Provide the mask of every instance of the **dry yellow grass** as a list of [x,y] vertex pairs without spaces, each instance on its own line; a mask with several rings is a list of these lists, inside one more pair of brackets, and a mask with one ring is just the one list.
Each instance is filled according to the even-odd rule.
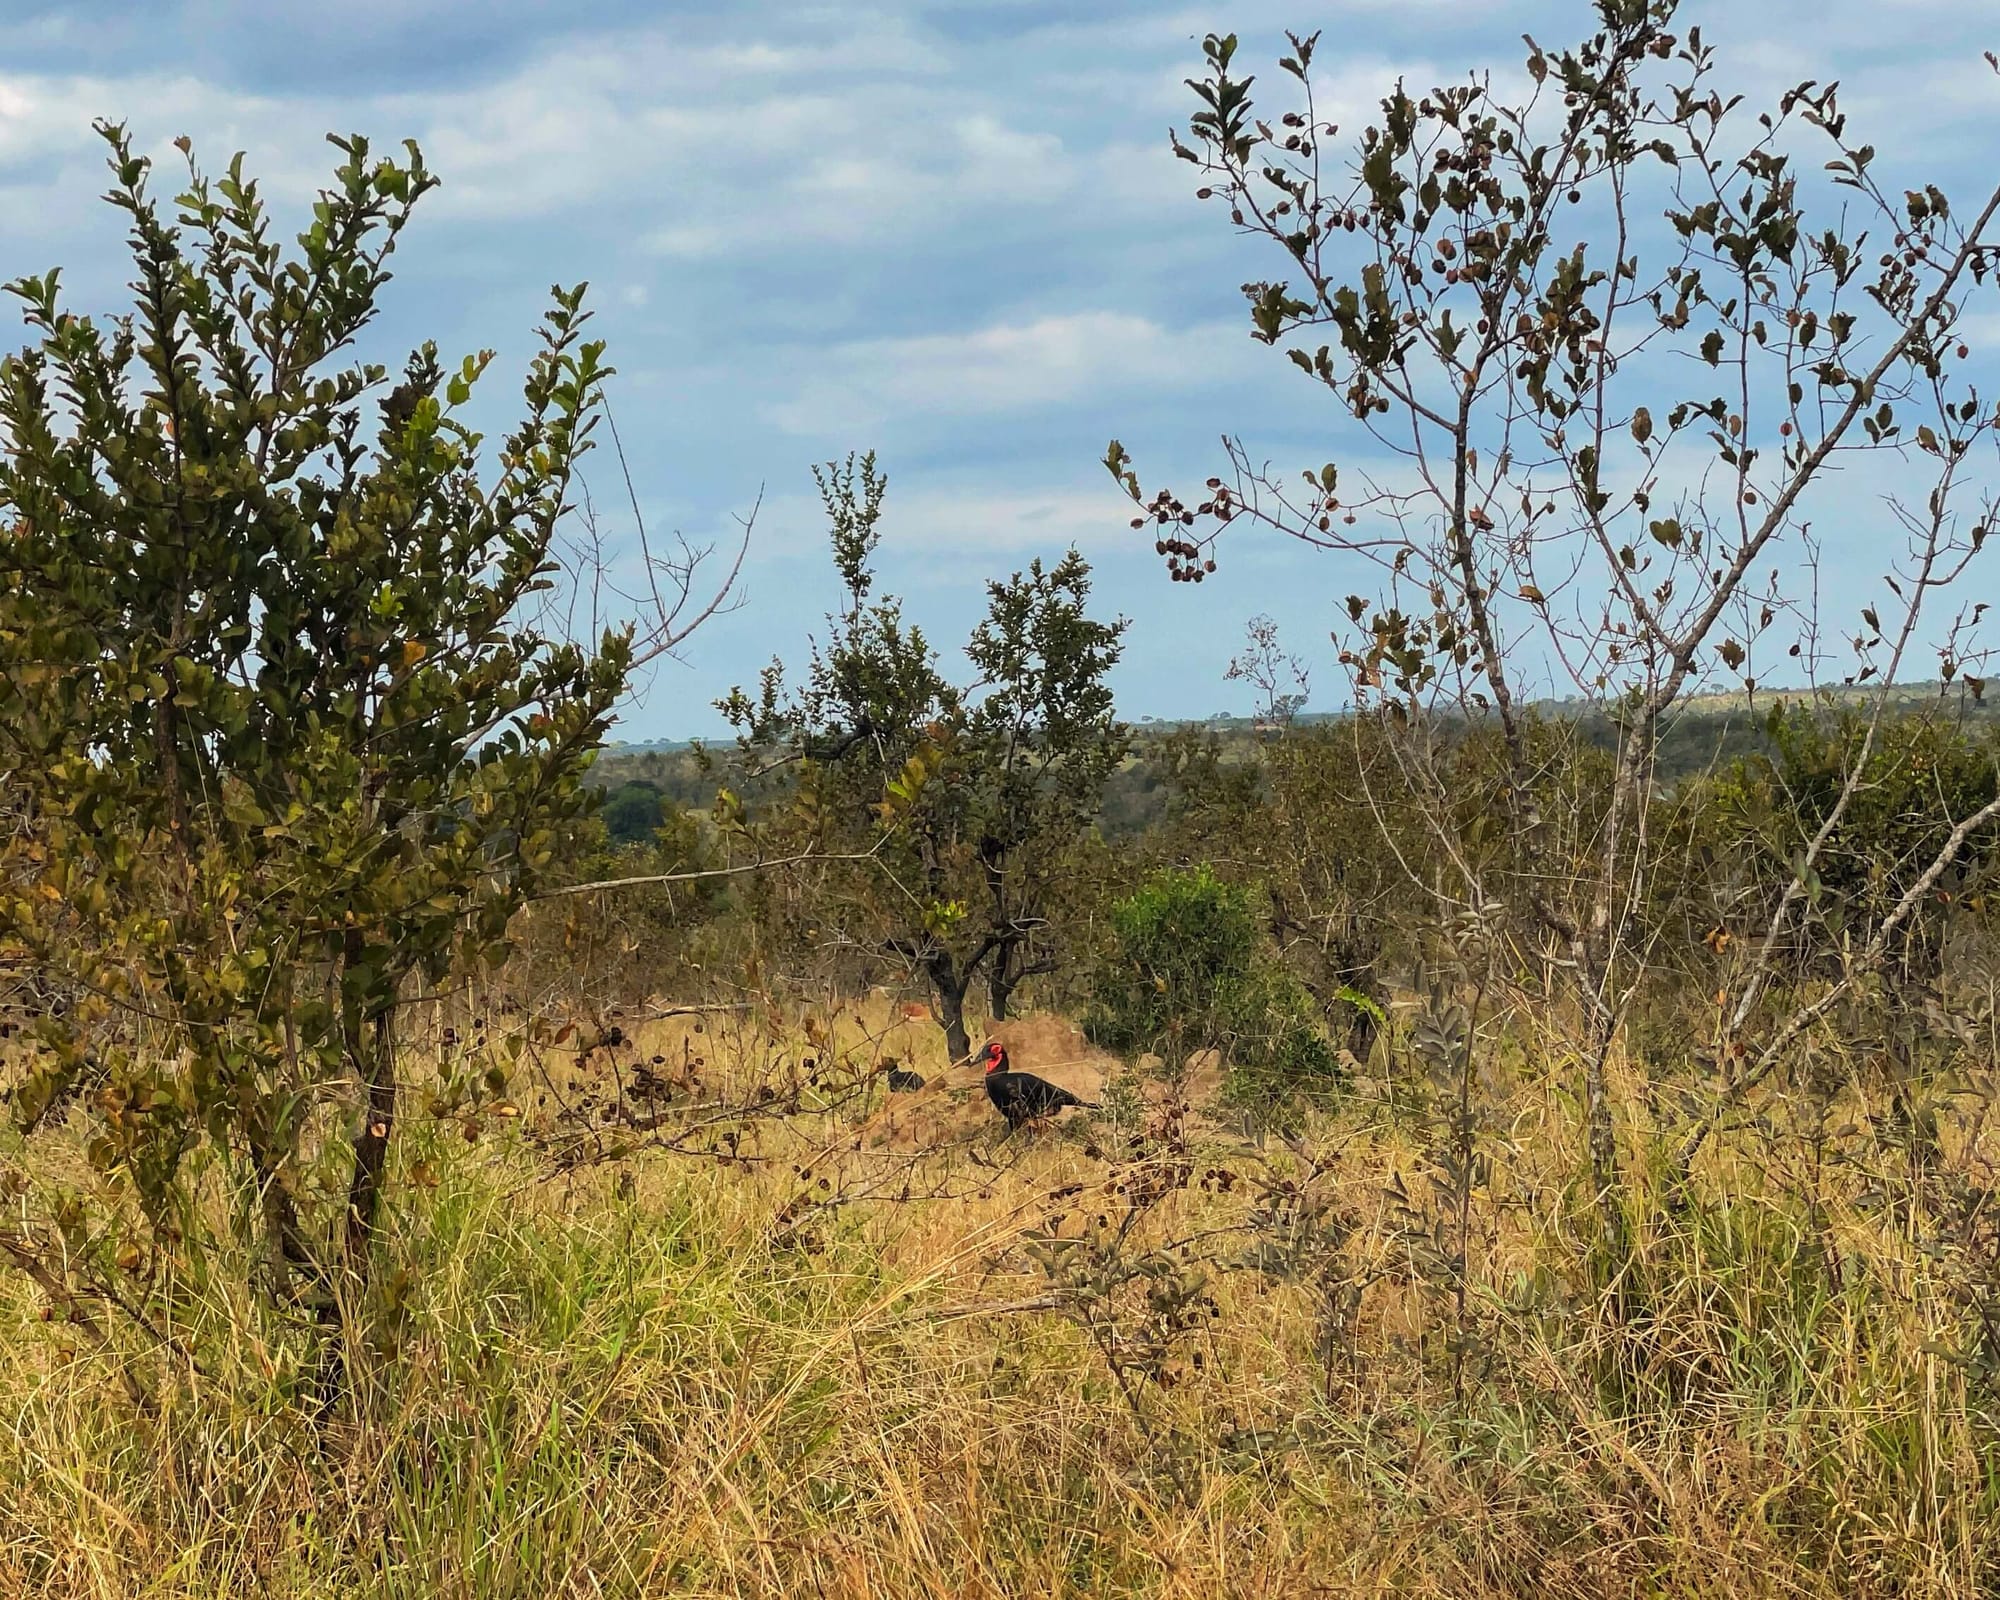
[[[1422,1196],[1420,1139],[1363,1106],[1310,1130],[1328,1194],[1352,1227],[1341,1262],[1366,1291],[1336,1344],[1317,1345],[1312,1283],[1227,1268],[1273,1229],[1259,1177],[1298,1176],[1298,1156],[1202,1129],[1187,1150],[1127,1125],[1005,1142],[970,1120],[935,1152],[866,1137],[887,1104],[879,1092],[828,1115],[745,1123],[728,1165],[703,1143],[559,1169],[518,1130],[466,1145],[452,1123],[408,1125],[400,1158],[435,1182],[402,1190],[384,1270],[399,1294],[374,1322],[369,1384],[352,1418],[321,1428],[308,1402],[310,1342],[233,1292],[226,1269],[184,1285],[184,1327],[206,1370],[198,1377],[138,1342],[92,1351],[18,1280],[0,1279],[0,1591],[47,1597],[640,1595],[889,1597],[1437,1595],[1971,1595],[1992,1589],[1996,1458],[1977,1372],[1948,1357],[1967,1320],[1954,1283],[1910,1227],[1832,1196],[1843,1278],[1821,1272],[1802,1213],[1751,1163],[1724,1153],[1691,1213],[1648,1224],[1613,1318],[1564,1218],[1575,1147],[1561,1096],[1527,1075],[1506,1093],[1495,1171],[1474,1218],[1466,1382],[1454,1393],[1450,1308],[1414,1257],[1391,1180]],[[1159,1194],[1120,1249],[1201,1274],[1218,1313],[1175,1341],[1156,1381],[1122,1393],[1079,1301],[1062,1305],[1031,1244],[1083,1234],[1185,1160],[1192,1181]],[[937,1099],[976,1106],[977,1082],[944,1074],[928,1026],[903,1029],[879,1006],[849,1013],[813,1046],[791,1033],[797,1018],[703,1017],[633,1026],[638,1060],[706,1058],[704,1092],[822,1058],[896,1054],[939,1078]],[[1067,1034],[1049,1021],[1019,1027],[1020,1064],[1039,1064]],[[110,1366],[133,1361],[158,1399],[136,1411]],[[589,1066],[550,1088],[561,1098],[590,1092]]]

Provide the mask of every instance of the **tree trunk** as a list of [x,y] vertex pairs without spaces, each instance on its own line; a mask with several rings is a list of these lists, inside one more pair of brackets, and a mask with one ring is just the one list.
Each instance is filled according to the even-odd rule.
[[[1381,1005],[1383,1000],[1374,967],[1379,957],[1379,943],[1366,937],[1356,925],[1357,919],[1349,916],[1343,933],[1329,942],[1325,958],[1331,966],[1335,983]],[[1347,1048],[1357,1062],[1366,1066],[1380,1032],[1376,1014],[1363,1007],[1343,1001],[1351,1010],[1347,1020]]]
[[964,1001],[970,977],[958,972],[948,953],[941,953],[925,962],[937,1001],[939,1023],[946,1035],[947,1047],[953,1062],[963,1062],[972,1052],[964,1018]]
[[1378,1025],[1374,1014],[1360,1007],[1354,1007],[1348,1025],[1347,1048],[1357,1062],[1365,1066],[1368,1062],[1378,1035]]
[[350,1292],[358,1294],[368,1286],[372,1249],[395,1110],[397,1089],[390,1014],[382,1011],[371,1020],[361,1063],[361,1081],[366,1092],[363,1115],[353,1139],[354,1158],[346,1219],[343,1260]]
[[1020,980],[1020,975],[1014,971],[1015,945],[1003,942],[995,952],[989,974],[989,1007],[991,1016],[996,1022],[1007,1020],[1012,995]]
[[372,1255],[396,1105],[392,1012],[380,994],[367,994],[354,976],[366,953],[358,932],[350,931],[343,942],[343,1030],[346,1059],[362,1091],[361,1116],[352,1136],[353,1159],[336,1276],[331,1288],[330,1332],[320,1378],[321,1416],[330,1417],[353,1388],[350,1350],[352,1320],[362,1306],[372,1277]]
[[323,1272],[307,1242],[294,1197],[284,1177],[279,1159],[260,1133],[252,1133],[249,1144],[253,1173],[257,1181],[272,1299],[281,1304],[293,1301],[296,1276],[303,1275],[310,1283],[310,1297],[323,1322],[330,1311]]
[[1614,1261],[1623,1263],[1630,1245],[1606,1069],[1612,1045],[1611,1031],[1604,1027],[1601,1039],[1593,1041],[1586,1057],[1585,1088],[1588,1152],[1593,1190],[1605,1244]]
[[1054,958],[1044,957],[1039,959],[1012,967],[1002,976],[997,972],[989,976],[989,995],[992,1005],[992,1015],[995,1021],[1005,1020],[1010,1013],[1012,996],[1028,978],[1059,971],[1059,964]]

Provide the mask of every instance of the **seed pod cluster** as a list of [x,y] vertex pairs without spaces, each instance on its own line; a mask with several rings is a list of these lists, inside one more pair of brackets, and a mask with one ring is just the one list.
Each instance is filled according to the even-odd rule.
[[1131,525],[1136,531],[1150,524],[1156,528],[1155,553],[1166,558],[1169,577],[1172,581],[1199,583],[1216,569],[1216,562],[1208,552],[1213,540],[1197,541],[1186,536],[1182,530],[1193,527],[1198,517],[1208,516],[1227,523],[1236,511],[1229,491],[1216,479],[1207,480],[1212,497],[1191,510],[1169,490],[1162,489],[1142,507],[1142,515],[1133,518]]

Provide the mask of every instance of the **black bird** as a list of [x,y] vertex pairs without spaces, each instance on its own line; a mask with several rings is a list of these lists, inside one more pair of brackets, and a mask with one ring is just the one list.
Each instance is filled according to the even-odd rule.
[[1096,1103],[1084,1101],[1072,1093],[1030,1073],[1011,1070],[1005,1048],[996,1040],[985,1046],[985,1085],[989,1099],[1007,1120],[1011,1132],[1026,1123],[1048,1117],[1067,1107],[1096,1109]]
[[919,1073],[898,1064],[894,1058],[890,1058],[886,1075],[887,1086],[890,1092],[913,1092],[924,1088],[925,1080]]

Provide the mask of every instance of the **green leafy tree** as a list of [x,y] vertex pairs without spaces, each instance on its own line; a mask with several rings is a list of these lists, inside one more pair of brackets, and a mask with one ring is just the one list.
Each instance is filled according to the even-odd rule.
[[[63,308],[56,273],[12,283],[34,339],[0,366],[0,766],[34,823],[7,843],[0,930],[44,965],[72,978],[91,1003],[42,1022],[43,1066],[15,1103],[31,1130],[65,1089],[82,1083],[104,1214],[63,1218],[13,1244],[84,1298],[111,1283],[177,1281],[133,1263],[172,1252],[197,1224],[202,1175],[216,1174],[261,1244],[262,1281],[277,1302],[309,1306],[326,1327],[331,1381],[366,1289],[399,1103],[397,1007],[459,967],[502,959],[513,914],[546,883],[558,842],[590,803],[583,780],[633,668],[671,642],[669,629],[616,628],[580,645],[550,626],[556,536],[609,367],[584,330],[583,290],[557,291],[524,385],[524,415],[484,473],[481,437],[462,420],[489,354],[447,367],[425,343],[395,381],[351,352],[376,315],[391,252],[433,178],[415,147],[385,159],[358,137],[333,139],[341,161],[291,250],[239,159],[214,180],[194,165],[169,213],[122,127],[102,126],[134,260],[133,311],[103,322]],[[104,1043],[103,1021],[123,1013],[160,1031],[149,1049]]]
[[1058,970],[1063,954],[1052,913],[1068,903],[1077,843],[1097,812],[1106,783],[1127,752],[1127,731],[1117,722],[1108,675],[1119,658],[1124,622],[1103,623],[1088,616],[1089,566],[1074,549],[1049,569],[1034,560],[1027,571],[988,584],[989,614],[976,628],[966,653],[981,676],[973,691],[977,697],[957,745],[968,779],[984,895],[982,941],[973,958],[986,963],[991,1015],[1004,1020],[1021,981]]
[[930,641],[893,598],[871,599],[885,481],[870,455],[817,473],[846,601],[795,694],[787,692],[780,664],[767,669],[756,701],[740,690],[721,704],[748,749],[768,754],[760,770],[796,772],[798,794],[789,822],[801,841],[853,860],[813,863],[813,936],[861,953],[865,967],[887,954],[924,975],[954,1057],[969,1054],[966,996],[984,973],[993,1015],[1004,1016],[1021,981],[1059,968],[1064,946],[1052,912],[1069,890],[1065,871],[1093,821],[1104,782],[1126,748],[1106,678],[1118,659],[1124,625],[1088,615],[1089,568],[1077,553],[988,584],[989,609],[966,647],[976,678],[963,687],[946,678]]
[[619,845],[643,843],[649,841],[665,820],[662,792],[657,784],[643,780],[634,780],[621,785],[604,796],[598,815],[610,842]]

